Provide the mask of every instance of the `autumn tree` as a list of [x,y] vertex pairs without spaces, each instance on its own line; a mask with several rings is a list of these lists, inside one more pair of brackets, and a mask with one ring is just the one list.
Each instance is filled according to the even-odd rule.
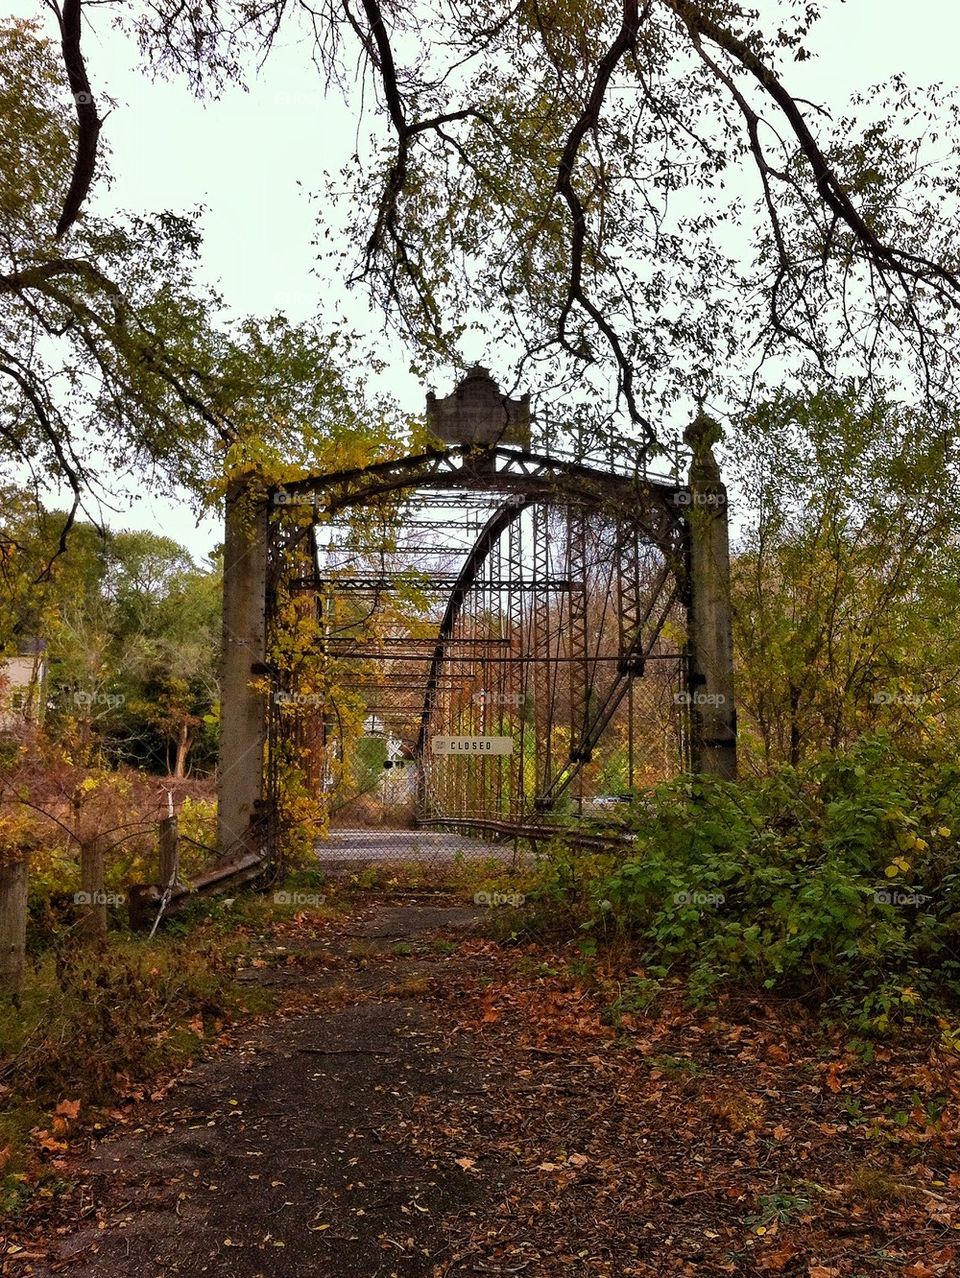
[[[209,323],[214,298],[200,294],[191,276],[200,240],[194,221],[171,213],[110,219],[80,211],[92,180],[91,147],[96,148],[96,110],[84,75],[75,75],[79,50],[79,4],[70,3],[64,16],[64,43],[81,131],[75,134],[63,104],[64,71],[49,42],[40,38],[33,23],[15,22],[0,29],[0,375],[0,463],[6,476],[32,476],[39,491],[57,483],[73,494],[64,532],[93,491],[102,491],[102,473],[123,476],[152,470],[158,483],[196,480],[207,469],[208,438],[230,429],[215,379],[219,345]],[[108,180],[107,160],[101,149],[98,162],[102,180]]]
[[349,240],[332,251],[416,345],[423,366],[455,359],[467,328],[494,340],[516,376],[563,393],[615,401],[644,446],[656,444],[653,420],[680,399],[707,396],[725,406],[756,400],[766,384],[856,370],[879,383],[894,373],[919,390],[932,413],[932,428],[955,389],[951,342],[958,298],[955,155],[942,143],[957,127],[956,103],[938,89],[915,93],[901,81],[866,92],[837,117],[790,89],[795,66],[811,57],[823,3],[795,0],[761,13],[731,0],[626,0],[618,6],[524,0],[505,11],[485,0],[431,7],[363,2],[348,9],[274,0],[257,7],[217,0],[201,9],[161,1],[144,9],[132,2],[117,10],[157,68],[205,90],[227,79],[246,80],[282,30],[304,25],[315,44],[315,60],[330,84],[344,84],[358,59],[376,94],[369,144],[360,147],[347,172]]
[[866,409],[859,387],[804,398],[782,395],[752,412],[739,426],[736,449],[745,476],[733,503],[740,532],[732,571],[740,735],[743,757],[761,768],[780,762],[798,763],[821,750],[849,748],[863,732],[886,729],[910,744],[935,736],[947,744],[955,739],[960,709],[960,590],[960,490],[943,441],[928,438],[922,417],[896,404],[879,402]]

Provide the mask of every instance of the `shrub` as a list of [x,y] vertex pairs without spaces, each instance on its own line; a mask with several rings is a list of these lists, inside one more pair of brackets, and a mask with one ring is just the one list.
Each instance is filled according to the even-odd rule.
[[[688,972],[692,994],[701,999],[731,981],[822,1001],[863,1030],[885,1031],[897,1020],[931,1015],[960,1001],[960,906],[956,832],[960,832],[960,768],[952,758],[904,757],[902,747],[883,737],[864,738],[848,755],[824,755],[801,769],[784,768],[761,780],[733,783],[686,777],[656,789],[630,814],[636,849],[612,871],[579,886],[588,932],[632,937],[654,978],[677,966]],[[573,880],[568,863],[558,863],[544,895],[570,899]]]

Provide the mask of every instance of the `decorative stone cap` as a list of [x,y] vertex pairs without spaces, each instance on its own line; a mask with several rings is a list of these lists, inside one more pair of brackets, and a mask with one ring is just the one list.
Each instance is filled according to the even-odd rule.
[[719,424],[701,409],[695,418],[685,429],[683,433],[684,440],[692,451],[690,471],[690,481],[709,482],[719,484],[721,480],[720,470],[713,451],[713,445],[723,440],[723,431]]
[[503,395],[488,369],[476,364],[468,372],[451,395],[438,399],[432,391],[427,394],[427,419],[430,432],[440,441],[451,444],[471,444],[489,447],[501,442],[529,446],[530,428],[529,393],[516,400]]

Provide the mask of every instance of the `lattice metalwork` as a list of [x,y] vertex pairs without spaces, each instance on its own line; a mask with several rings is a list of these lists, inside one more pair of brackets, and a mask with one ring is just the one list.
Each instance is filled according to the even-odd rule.
[[[481,454],[460,447],[288,486],[273,504],[270,610],[282,591],[292,592],[322,620],[320,638],[329,694],[305,728],[301,717],[296,740],[317,755],[310,780],[328,799],[332,835],[353,853],[385,826],[458,831],[445,842],[424,840],[424,856],[457,851],[457,840],[475,830],[489,837],[571,820],[604,822],[628,796],[680,770],[684,758],[683,639],[684,529],[677,485],[632,473],[604,473],[578,464],[500,447]],[[270,755],[283,750],[285,729],[282,708],[271,716]],[[288,679],[280,694],[296,697],[295,679]]]

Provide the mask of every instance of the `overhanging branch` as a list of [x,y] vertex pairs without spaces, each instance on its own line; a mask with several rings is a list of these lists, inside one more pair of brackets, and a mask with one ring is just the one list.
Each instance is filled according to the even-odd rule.
[[77,147],[73,172],[56,230],[56,238],[61,239],[74,223],[89,192],[95,171],[99,135],[102,122],[98,116],[80,45],[81,39],[81,0],[65,0],[60,21],[62,52],[71,92],[74,98],[78,122]]

